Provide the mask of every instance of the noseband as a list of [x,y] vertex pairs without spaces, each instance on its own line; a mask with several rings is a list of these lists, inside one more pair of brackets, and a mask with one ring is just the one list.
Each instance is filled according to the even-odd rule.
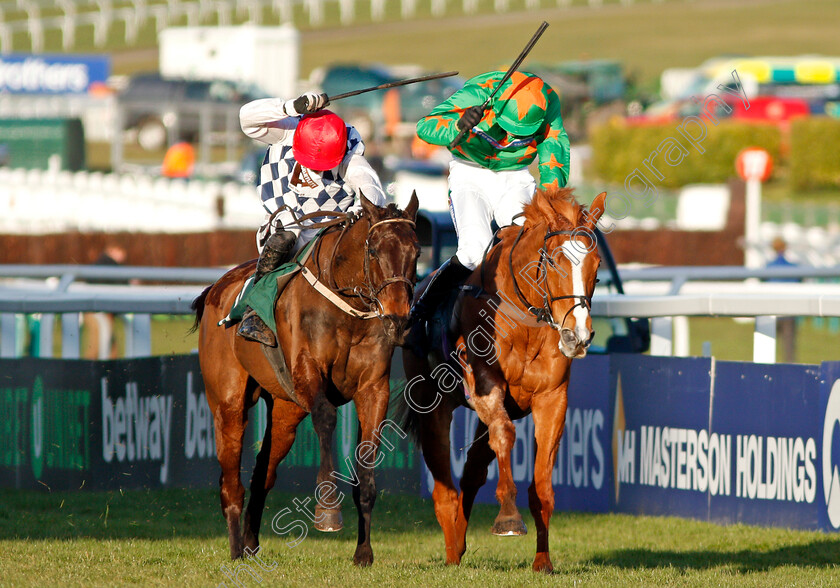
[[[538,279],[541,275],[545,284],[545,292],[542,297],[542,307],[532,306],[525,297],[516,279],[516,273],[513,266],[513,256],[514,250],[524,233],[525,228],[522,226],[510,250],[509,261],[509,270],[513,283],[515,292],[519,300],[535,318],[539,322],[544,322],[553,329],[560,331],[570,313],[579,306],[591,311],[591,297],[586,295],[565,295],[555,296],[551,294],[549,282],[547,278],[547,265],[556,271],[565,274],[561,269],[557,267],[554,261],[547,253],[547,242],[550,238],[558,236],[565,236],[569,238],[577,232],[567,230],[546,232],[543,241],[543,246],[540,250],[540,257],[538,269]],[[565,314],[561,323],[556,323],[551,313],[550,305],[557,300],[572,299],[577,301]]]

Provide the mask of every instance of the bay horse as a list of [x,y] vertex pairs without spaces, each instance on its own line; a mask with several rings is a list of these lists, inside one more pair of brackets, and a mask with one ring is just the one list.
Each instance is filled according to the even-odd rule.
[[[555,506],[551,474],[565,422],[571,359],[585,356],[593,335],[590,310],[600,260],[594,229],[604,209],[605,192],[597,196],[588,210],[577,203],[570,188],[539,191],[524,209],[524,224],[501,228],[498,243],[490,249],[459,293],[446,335],[454,350],[441,353],[447,359],[438,364],[406,347],[403,358],[408,385],[399,400],[403,424],[419,440],[426,463],[434,479],[433,497],[435,512],[444,534],[447,564],[459,564],[466,549],[466,531],[476,492],[486,482],[489,464],[497,458],[499,475],[496,496],[501,508],[490,531],[497,535],[525,535],[526,529],[515,503],[516,493],[511,467],[511,453],[516,438],[513,420],[533,414],[536,449],[534,476],[527,495],[538,535],[533,570],[549,572],[553,569],[549,554],[549,521]],[[480,420],[466,460],[458,494],[451,477],[449,432],[453,410],[460,404],[475,410]]]
[[[363,461],[357,448],[357,473],[352,494],[358,513],[358,541],[353,563],[368,566],[374,561],[370,541],[371,514],[376,496],[373,467],[380,440],[379,429],[386,416],[390,393],[389,378],[394,347],[402,343],[413,293],[419,247],[414,225],[419,202],[414,194],[404,212],[393,205],[380,209],[360,194],[363,212],[358,220],[326,228],[299,273],[292,278],[274,306],[278,343],[285,357],[290,386],[282,386],[283,374],[271,360],[270,348],[235,335],[236,329],[217,326],[229,312],[246,279],[254,273],[256,259],[235,267],[207,289],[193,303],[199,335],[199,359],[209,407],[214,417],[218,460],[221,466],[220,493],[222,511],[227,523],[231,559],[241,558],[246,547],[252,555],[259,546],[258,537],[266,496],[275,483],[278,466],[292,446],[298,424],[310,413],[319,441],[321,459],[314,522],[319,531],[341,529],[340,493],[329,478],[334,469],[331,448],[336,421],[336,407],[353,400],[359,418],[359,447],[366,447]],[[239,473],[248,412],[262,396],[268,408],[267,425],[250,484],[251,495],[240,532],[245,492]]]

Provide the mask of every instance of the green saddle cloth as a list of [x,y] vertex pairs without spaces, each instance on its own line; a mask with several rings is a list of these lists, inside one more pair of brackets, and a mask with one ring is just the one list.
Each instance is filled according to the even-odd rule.
[[247,307],[251,307],[272,331],[276,333],[277,329],[274,314],[274,308],[276,300],[293,276],[302,269],[303,265],[309,256],[315,243],[320,238],[323,228],[305,247],[298,252],[294,259],[282,265],[263,276],[255,285],[252,281],[248,283],[243,293],[228,315],[230,323],[238,322],[242,319]]

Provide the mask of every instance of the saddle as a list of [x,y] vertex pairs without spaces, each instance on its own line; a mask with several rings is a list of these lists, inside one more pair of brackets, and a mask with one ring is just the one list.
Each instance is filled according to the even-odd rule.
[[294,276],[302,270],[312,251],[316,242],[321,236],[320,231],[304,248],[299,251],[291,261],[285,263],[263,276],[261,280],[255,284],[251,281],[246,282],[243,290],[237,298],[230,312],[224,321],[227,327],[241,320],[246,310],[250,306],[273,332],[277,335],[277,328],[274,316],[274,308],[277,301],[288,284]]
[[[274,315],[275,304],[293,277],[304,269],[304,265],[311,253],[317,240],[322,236],[323,228],[305,247],[298,252],[292,260],[282,265],[263,276],[261,280],[255,284],[249,280],[236,300],[229,314],[220,324],[230,327],[241,320],[247,307],[251,307],[277,336],[277,327]],[[279,344],[273,348],[261,344],[263,353],[271,366],[281,386],[295,403],[302,406],[295,394],[291,376],[282,348]]]

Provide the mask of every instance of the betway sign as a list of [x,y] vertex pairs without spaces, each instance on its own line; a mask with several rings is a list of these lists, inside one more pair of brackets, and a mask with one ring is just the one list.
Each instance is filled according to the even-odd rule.
[[[217,484],[219,469],[216,457],[215,432],[195,355],[101,362],[25,359],[0,361],[6,386],[0,390],[0,430],[0,486],[63,489],[99,489],[172,486],[213,486]],[[253,464],[253,451],[243,451],[245,468]]]
[[45,94],[86,94],[93,83],[106,83],[110,74],[110,58],[106,56],[38,55],[27,55],[12,54],[0,56],[0,93]]
[[[0,361],[0,483],[0,487],[59,490],[176,487],[217,487],[219,478],[214,420],[206,398],[197,355],[102,361],[93,361],[26,358]],[[309,418],[299,426],[295,444],[282,464],[277,489],[309,492],[314,488],[319,458],[318,441]],[[391,447],[377,468],[377,482],[393,491],[417,488],[419,456],[408,440],[390,439]],[[265,404],[261,401],[251,412],[243,443],[242,470],[247,477],[254,468],[255,454],[261,443],[266,420]],[[336,459],[340,472],[355,447],[357,418],[351,403],[340,408],[336,436]]]

